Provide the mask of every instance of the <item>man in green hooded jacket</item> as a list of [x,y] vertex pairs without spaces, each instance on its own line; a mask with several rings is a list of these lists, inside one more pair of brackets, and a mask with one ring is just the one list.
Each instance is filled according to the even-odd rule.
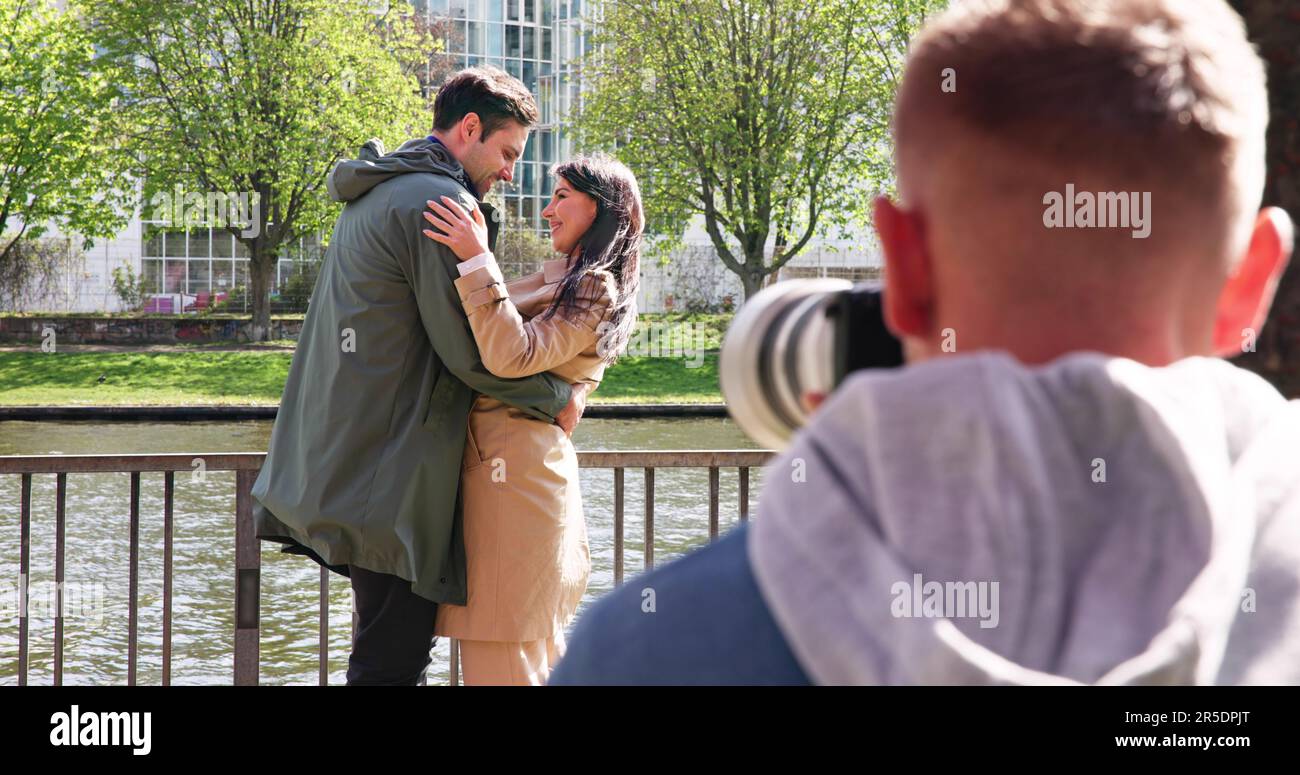
[[[386,154],[377,139],[365,144],[358,159],[338,163],[327,180],[331,198],[345,203],[325,254],[276,418],[267,458],[253,487],[254,516],[258,538],[289,544],[283,551],[304,554],[351,579],[358,621],[348,672],[348,684],[417,684],[427,670],[437,603],[466,604],[466,563],[457,498],[468,416],[475,392],[488,395],[571,432],[585,405],[585,390],[544,373],[521,379],[500,379],[485,369],[453,283],[459,263],[450,249],[423,236],[425,202],[446,196],[470,206],[499,180],[508,181],[538,116],[536,104],[524,85],[499,69],[482,67],[464,70],[449,77],[435,101],[434,132]],[[489,243],[495,245],[500,214],[480,203],[489,220]]]

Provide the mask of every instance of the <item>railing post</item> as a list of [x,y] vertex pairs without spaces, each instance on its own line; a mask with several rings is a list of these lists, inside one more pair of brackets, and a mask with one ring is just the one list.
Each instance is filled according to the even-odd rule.
[[140,471],[133,471],[130,478],[129,564],[128,613],[128,686],[136,685],[138,646],[138,620],[139,510],[141,475]]
[[624,568],[624,467],[614,467],[614,581],[616,586],[623,582]]
[[719,530],[719,468],[715,466],[709,466],[709,541],[717,540]]
[[645,474],[645,525],[644,552],[645,570],[650,571],[654,566],[654,467],[646,466],[644,470]]
[[21,478],[20,511],[20,556],[19,625],[18,686],[26,686],[28,675],[28,611],[30,575],[29,553],[30,545],[30,521],[31,473],[22,473]]
[[171,683],[172,610],[173,574],[174,493],[175,481],[174,471],[168,470],[164,476],[164,543],[163,620],[162,685],[168,687]]
[[319,612],[319,686],[326,686],[328,682],[328,644],[329,590],[329,571],[323,564],[319,570],[320,575],[319,580],[320,605]]
[[749,509],[749,467],[743,466],[739,468],[739,518],[741,522],[747,521]]
[[259,677],[260,552],[252,516],[251,489],[257,474],[256,470],[241,469],[236,471],[236,571],[234,681],[235,685],[257,685]]
[[64,644],[65,568],[66,532],[66,473],[56,473],[56,597],[54,663],[54,686],[61,686],[63,681]]

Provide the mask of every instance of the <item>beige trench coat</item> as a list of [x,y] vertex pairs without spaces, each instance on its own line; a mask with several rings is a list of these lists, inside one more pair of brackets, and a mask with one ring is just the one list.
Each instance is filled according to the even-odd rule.
[[[477,394],[469,417],[461,480],[468,605],[440,604],[437,613],[435,634],[467,640],[528,641],[549,637],[563,630],[576,611],[590,574],[590,559],[579,485],[577,457],[571,442],[558,425],[542,422],[499,400]],[[545,321],[531,319],[545,310],[565,273],[567,258],[544,262],[542,271],[505,283],[494,260],[455,281],[486,369],[502,378],[519,377],[548,371],[568,382],[599,383],[605,368],[596,350],[602,321],[613,296],[612,278],[592,279],[578,293],[583,315],[579,320],[565,320],[559,313]]]

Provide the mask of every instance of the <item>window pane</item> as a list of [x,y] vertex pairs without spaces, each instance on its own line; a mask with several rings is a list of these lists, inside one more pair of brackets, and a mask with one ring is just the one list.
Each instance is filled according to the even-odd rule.
[[516,25],[506,25],[505,30],[505,52],[507,57],[514,57],[516,58],[520,56],[520,27]]
[[523,42],[522,49],[522,57],[526,59],[536,59],[535,40],[536,29],[532,27],[522,27],[522,38]]
[[483,23],[476,21],[469,21],[468,26],[466,51],[472,56],[476,55],[480,56],[486,53],[486,29]]
[[486,19],[490,21],[495,21],[499,22],[503,20],[503,11],[505,0],[486,0]]
[[158,260],[144,259],[142,263],[141,275],[146,293],[155,293],[160,291],[162,287],[162,260]]
[[535,0],[522,0],[524,21],[533,22],[535,21]]
[[164,256],[164,233],[162,229],[154,226],[144,226],[144,238],[142,250],[142,255],[147,256]]
[[549,77],[539,77],[538,82],[536,96],[542,124],[550,124],[554,122],[554,100],[553,79]]
[[193,258],[208,258],[210,255],[210,229],[197,229],[189,233],[189,256]]
[[550,131],[542,131],[538,133],[540,160],[548,164],[555,161],[554,148],[554,133]]
[[525,194],[536,195],[538,192],[537,185],[538,181],[536,173],[536,164],[533,162],[527,162],[523,164],[523,179],[522,188]]
[[467,10],[468,0],[449,0],[449,15],[454,18],[465,18],[467,14]]
[[545,27],[540,30],[542,44],[541,59],[550,61],[552,58],[552,32],[550,27]]
[[522,70],[520,61],[516,59],[506,59],[506,68],[505,68],[508,73],[516,78],[522,79]]
[[229,232],[222,229],[214,229],[212,236],[212,251],[211,255],[215,258],[220,257],[229,257],[233,255],[233,237]]
[[224,291],[228,291],[233,283],[233,266],[231,261],[227,260],[214,260],[212,263],[212,280],[211,284],[214,292]]
[[185,270],[186,261],[182,260],[169,260],[165,262],[164,270],[165,274],[163,292],[166,293],[184,293],[186,277]]
[[186,248],[187,236],[185,231],[168,231],[166,234],[166,241],[163,255],[169,257],[184,257]]
[[535,94],[537,90],[536,63],[531,61],[524,61],[522,65],[522,80],[529,92]]
[[519,6],[520,0],[505,0],[506,6],[506,16],[507,20],[515,21],[519,21]]
[[486,27],[486,50],[488,55],[494,57],[499,57],[503,55],[504,32],[504,25],[500,24],[488,24]]
[[209,291],[209,285],[210,267],[209,260],[189,260],[189,268],[188,292],[192,294]]
[[536,200],[531,197],[525,197],[521,200],[522,204],[522,217],[524,221],[523,228],[536,228],[535,220],[537,211]]

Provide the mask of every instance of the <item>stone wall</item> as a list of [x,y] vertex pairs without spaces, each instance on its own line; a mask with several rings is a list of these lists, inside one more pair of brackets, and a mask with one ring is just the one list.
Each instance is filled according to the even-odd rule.
[[[63,315],[20,317],[0,316],[0,344],[40,344],[46,339],[46,329],[53,329],[57,344],[196,344],[249,341],[248,330],[252,319],[191,316],[107,317]],[[297,339],[303,323],[301,318],[273,318],[271,322],[271,339]]]

